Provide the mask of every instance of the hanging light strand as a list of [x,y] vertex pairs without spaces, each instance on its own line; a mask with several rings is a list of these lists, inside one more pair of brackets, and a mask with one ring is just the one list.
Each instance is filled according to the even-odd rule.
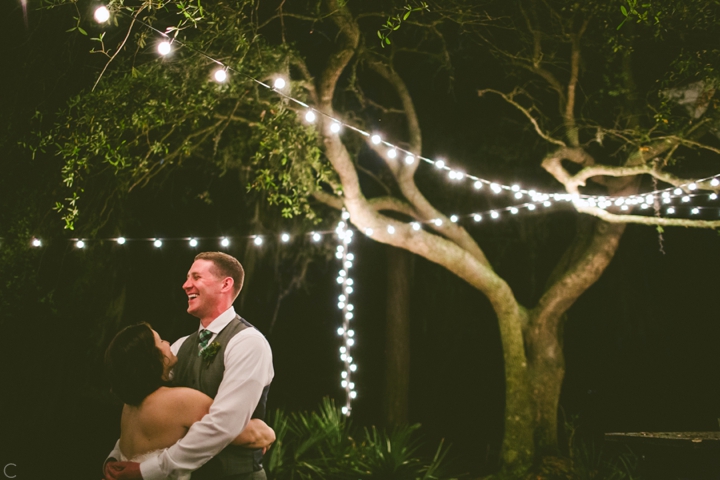
[[353,379],[357,366],[352,355],[352,351],[355,344],[355,332],[351,325],[354,314],[354,306],[351,302],[351,296],[353,292],[353,280],[350,275],[351,270],[353,266],[354,256],[349,250],[354,231],[348,227],[349,213],[343,209],[342,219],[338,224],[336,231],[339,241],[336,251],[336,257],[340,262],[340,268],[338,274],[337,281],[341,289],[338,298],[338,307],[342,313],[342,319],[341,326],[336,330],[341,339],[341,345],[339,349],[340,359],[343,365],[340,384],[345,392],[345,404],[341,410],[346,416],[350,416],[352,411],[352,402],[357,396]]

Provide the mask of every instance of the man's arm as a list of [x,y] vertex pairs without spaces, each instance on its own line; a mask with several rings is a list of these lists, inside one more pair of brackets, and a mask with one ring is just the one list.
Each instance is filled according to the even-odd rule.
[[251,419],[246,428],[242,431],[240,435],[234,439],[231,443],[235,445],[253,449],[265,449],[271,445],[276,439],[275,431],[267,425],[264,421],[257,419]]
[[200,421],[192,425],[185,437],[156,457],[142,463],[140,469],[145,480],[161,480],[173,473],[194,471],[208,461],[234,440],[247,425],[260,399],[264,387],[269,384],[273,377],[272,356],[269,345],[263,336],[256,329],[247,329],[233,337],[225,351],[225,372],[217,394],[208,414]]

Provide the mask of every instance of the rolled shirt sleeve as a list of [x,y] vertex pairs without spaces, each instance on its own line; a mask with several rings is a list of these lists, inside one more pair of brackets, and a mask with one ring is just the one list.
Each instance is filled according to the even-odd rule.
[[208,414],[192,425],[187,434],[174,445],[164,451],[159,455],[140,464],[141,472],[144,480],[162,480],[175,475],[196,470],[216,455],[235,439],[246,427],[260,399],[263,390],[273,379],[272,355],[270,347],[264,336],[254,328],[248,328],[234,336],[228,344],[224,354],[225,371],[216,396]]

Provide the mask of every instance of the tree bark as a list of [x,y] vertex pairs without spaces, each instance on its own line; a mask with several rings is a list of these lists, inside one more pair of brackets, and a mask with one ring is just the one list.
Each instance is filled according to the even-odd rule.
[[387,286],[385,368],[385,420],[387,425],[392,427],[408,424],[409,410],[410,356],[410,284],[412,275],[413,257],[408,251],[389,246],[386,250],[387,256]]

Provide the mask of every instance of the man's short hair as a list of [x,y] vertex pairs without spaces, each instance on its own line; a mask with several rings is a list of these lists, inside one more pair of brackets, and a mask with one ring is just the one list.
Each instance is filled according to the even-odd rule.
[[195,258],[195,260],[202,260],[211,261],[215,268],[214,274],[220,278],[231,277],[234,282],[234,298],[237,298],[243,286],[245,273],[243,268],[239,261],[234,257],[222,252],[200,252]]

